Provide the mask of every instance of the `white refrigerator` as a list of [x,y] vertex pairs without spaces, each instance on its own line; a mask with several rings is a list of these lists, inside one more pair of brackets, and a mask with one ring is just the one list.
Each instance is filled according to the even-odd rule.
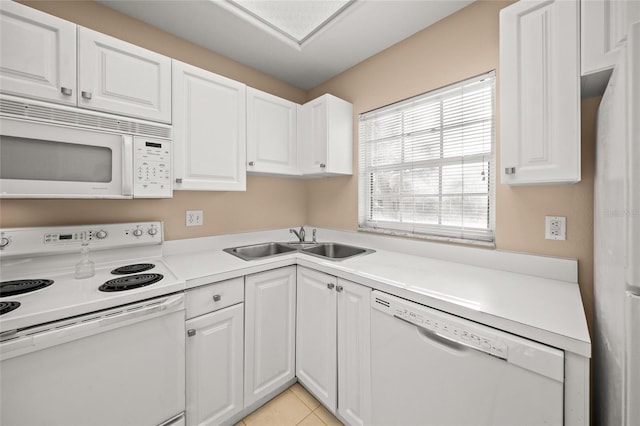
[[620,52],[617,63],[599,109],[598,118],[594,204],[594,295],[595,307],[594,330],[594,379],[595,425],[640,425],[640,21],[631,26],[626,45]]

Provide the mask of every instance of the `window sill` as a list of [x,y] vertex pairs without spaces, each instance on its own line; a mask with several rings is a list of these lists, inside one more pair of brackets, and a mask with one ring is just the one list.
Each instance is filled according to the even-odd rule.
[[398,237],[408,238],[410,239],[444,243],[465,245],[490,249],[496,249],[495,241],[484,241],[450,237],[446,237],[422,234],[417,234],[395,230],[391,230],[378,228],[374,228],[358,227],[357,231],[360,232]]

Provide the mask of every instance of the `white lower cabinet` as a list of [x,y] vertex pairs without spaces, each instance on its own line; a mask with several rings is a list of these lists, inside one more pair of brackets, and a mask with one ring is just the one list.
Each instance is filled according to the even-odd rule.
[[362,425],[370,423],[370,305],[371,289],[324,273],[298,266],[296,353],[296,373],[299,381],[321,402],[330,410],[352,425]]
[[238,278],[187,291],[186,299],[186,329],[187,333],[186,344],[186,419],[188,425],[217,425],[243,410],[243,347],[244,325],[243,278]]
[[245,277],[245,357],[244,402],[246,408],[293,379],[295,375],[296,285],[296,266],[290,266],[251,275]]

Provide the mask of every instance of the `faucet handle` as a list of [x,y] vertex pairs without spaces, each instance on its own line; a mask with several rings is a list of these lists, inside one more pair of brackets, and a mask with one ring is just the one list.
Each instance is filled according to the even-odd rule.
[[316,237],[317,229],[316,228],[313,228],[312,233],[312,242],[314,243],[318,242],[316,241]]

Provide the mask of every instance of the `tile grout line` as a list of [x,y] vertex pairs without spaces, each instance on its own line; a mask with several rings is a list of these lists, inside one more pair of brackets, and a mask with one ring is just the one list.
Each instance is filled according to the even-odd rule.
[[314,411],[313,410],[299,422],[296,424],[299,425],[310,416],[313,415],[318,418],[318,419],[322,424],[326,425],[326,424],[319,416],[315,415]]

